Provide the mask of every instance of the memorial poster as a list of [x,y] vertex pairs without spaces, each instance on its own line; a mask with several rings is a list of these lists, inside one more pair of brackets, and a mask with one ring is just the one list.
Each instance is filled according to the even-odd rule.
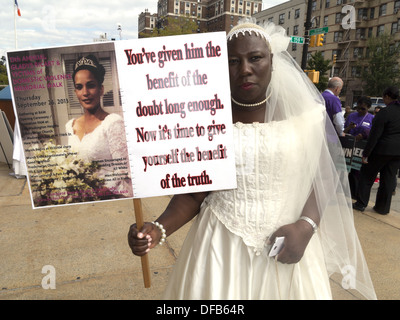
[[236,183],[227,55],[225,32],[118,41],[8,52],[8,64],[14,107],[20,130],[28,172],[28,178],[33,208],[98,201],[157,196],[174,194],[235,188]]

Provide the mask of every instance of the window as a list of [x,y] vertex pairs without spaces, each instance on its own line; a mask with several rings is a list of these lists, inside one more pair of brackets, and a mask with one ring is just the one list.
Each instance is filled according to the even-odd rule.
[[392,22],[391,30],[391,34],[393,34],[397,32],[398,30],[398,22],[394,22],[393,24]]
[[361,47],[356,47],[355,49],[354,47],[353,56],[355,58],[362,58],[363,54],[363,48]]
[[400,11],[400,0],[396,0],[398,1],[395,1],[394,8],[394,12],[395,14]]
[[367,14],[368,10],[367,8],[362,8],[358,10],[358,20],[367,20],[368,18]]
[[370,19],[374,19],[375,12],[375,8],[371,8],[370,11]]
[[300,17],[300,9],[295,9],[295,14],[294,18],[296,19]]
[[339,76],[340,70],[340,68],[338,67],[334,67],[333,76]]
[[335,22],[336,24],[340,24],[342,21],[342,14],[340,13],[336,13],[335,18]]
[[360,77],[361,73],[360,75],[360,67],[354,66],[351,69],[351,73],[352,77]]
[[283,14],[280,14],[279,17],[279,24],[284,24],[285,16],[284,12]]
[[357,29],[356,30],[356,40],[365,40],[365,28],[359,28]]
[[297,49],[297,44],[296,43],[292,43],[292,51],[296,51]]
[[334,32],[334,42],[341,42],[343,39],[343,32]]
[[323,25],[324,27],[328,26],[328,16],[324,16],[324,20]]
[[298,25],[297,25],[293,27],[293,35],[298,35],[298,31],[299,33],[298,29]]
[[377,34],[375,35],[379,36],[384,34],[384,25],[379,25],[377,28]]
[[326,0],[325,3],[325,8],[329,8],[330,6],[330,0]]
[[387,15],[386,14],[387,6],[388,5],[384,4],[380,6],[379,9],[379,16]]

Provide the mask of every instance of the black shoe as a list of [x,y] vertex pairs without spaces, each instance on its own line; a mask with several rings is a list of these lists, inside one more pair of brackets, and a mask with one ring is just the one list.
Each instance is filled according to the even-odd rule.
[[389,213],[383,213],[377,210],[375,206],[374,205],[373,210],[377,213],[382,215],[386,215]]
[[353,204],[353,209],[363,212],[365,209],[366,208],[360,205],[356,202],[354,203]]

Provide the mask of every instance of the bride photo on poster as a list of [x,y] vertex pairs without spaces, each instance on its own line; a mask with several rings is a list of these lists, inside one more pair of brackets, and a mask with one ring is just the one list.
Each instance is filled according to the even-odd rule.
[[133,193],[122,108],[119,89],[117,69],[115,61],[114,44],[110,43],[99,46],[93,45],[46,49],[19,53],[12,57],[14,73],[14,97],[19,118],[30,180],[32,199],[35,207],[132,197]]

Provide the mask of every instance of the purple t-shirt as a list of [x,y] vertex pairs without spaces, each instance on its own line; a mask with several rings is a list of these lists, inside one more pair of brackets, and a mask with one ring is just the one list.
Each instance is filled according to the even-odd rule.
[[348,116],[345,123],[345,128],[349,126],[351,122],[355,123],[357,126],[349,131],[348,133],[354,136],[355,136],[361,133],[363,135],[363,139],[366,139],[369,135],[370,129],[371,131],[372,121],[374,117],[372,114],[368,113],[365,115],[360,116],[358,112],[354,112],[349,115]]
[[328,115],[332,122],[333,122],[333,116],[338,113],[343,111],[342,110],[341,103],[339,98],[330,92],[326,90],[322,93],[322,95],[325,101],[326,106],[326,110]]

